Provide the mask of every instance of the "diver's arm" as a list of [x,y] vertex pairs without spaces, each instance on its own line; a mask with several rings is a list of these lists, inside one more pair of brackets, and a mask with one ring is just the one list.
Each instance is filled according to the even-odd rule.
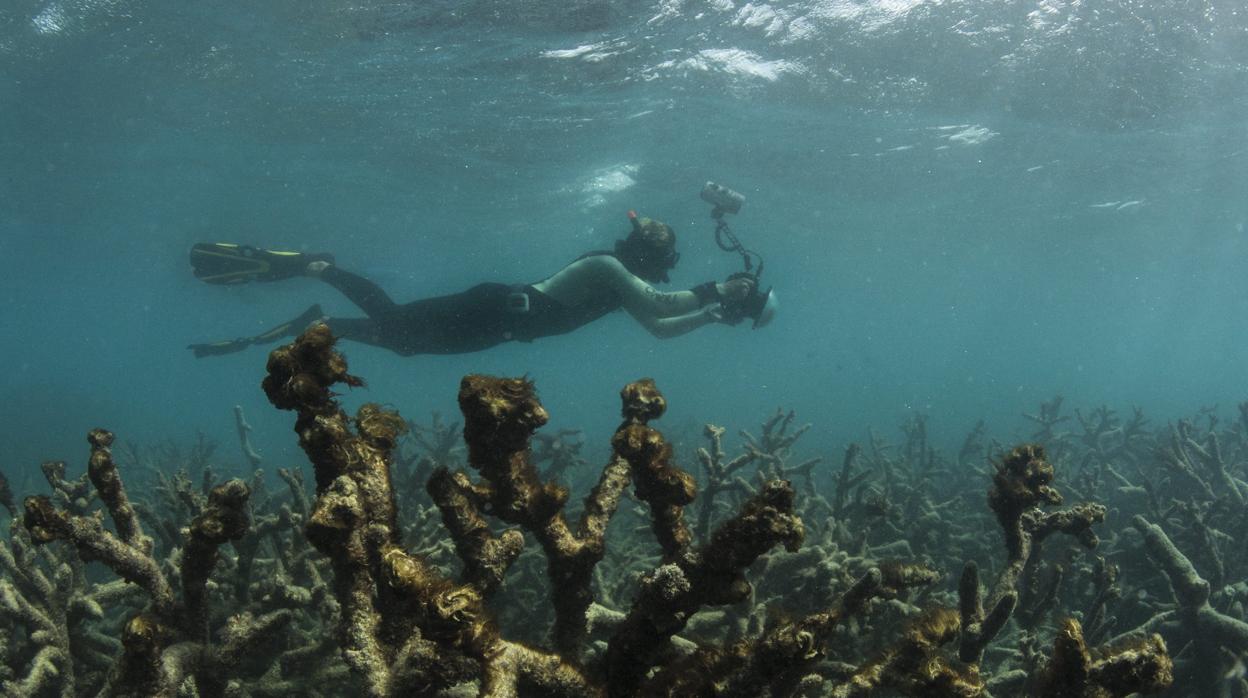
[[708,306],[680,316],[657,318],[645,315],[638,315],[629,311],[632,316],[655,337],[665,339],[680,336],[706,325],[718,322],[721,316],[718,312],[718,306]]
[[625,309],[640,321],[643,316],[658,319],[680,319],[704,309],[720,315],[711,321],[721,320],[720,304],[743,301],[753,291],[755,282],[751,277],[731,278],[724,283],[706,282],[686,291],[666,292],[660,291],[629,272],[616,262],[623,274],[616,289],[622,299]]
[[630,272],[616,258],[606,255],[594,255],[574,262],[547,279],[533,285],[535,289],[569,306],[577,306],[601,293],[604,288],[609,289],[617,295],[625,309],[635,317],[660,318],[682,316],[697,310],[705,304],[691,291],[665,292],[656,289]]
[[619,296],[626,310],[640,321],[642,317],[657,319],[682,317],[697,311],[704,305],[693,291],[682,291],[666,292],[655,288],[645,281],[628,271],[617,259],[603,256],[603,267],[608,281]]
[[535,289],[569,306],[577,306],[604,286],[614,291],[629,314],[649,328],[648,322],[668,318],[680,320],[675,325],[682,326],[690,321],[684,318],[729,297],[742,296],[752,288],[751,282],[739,280],[716,284],[707,282],[692,290],[669,292],[660,291],[630,272],[616,258],[606,255],[594,255],[574,262],[547,279],[533,285]]

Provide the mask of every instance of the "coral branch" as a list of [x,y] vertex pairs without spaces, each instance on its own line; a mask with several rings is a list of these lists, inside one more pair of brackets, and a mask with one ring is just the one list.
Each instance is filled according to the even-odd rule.
[[[460,494],[457,512],[439,504],[449,528],[462,531],[455,541],[472,576],[481,576],[480,569],[488,569],[484,555],[491,544],[478,533],[475,541],[465,539],[467,532],[485,525],[476,510],[481,507],[473,498],[489,504],[491,512],[506,522],[522,526],[536,537],[546,554],[555,610],[554,638],[556,647],[568,657],[577,657],[585,634],[587,610],[592,601],[591,586],[594,568],[605,553],[605,530],[630,479],[630,463],[617,452],[604,469],[597,485],[586,499],[584,511],[575,534],[561,512],[569,493],[555,482],[542,483],[530,456],[529,443],[534,430],[546,422],[547,416],[528,380],[471,375],[462,380],[459,397],[470,464],[486,480],[483,486],[473,486],[465,476],[436,475],[430,486],[446,496],[449,490]],[[624,411],[627,418],[633,412],[646,412],[645,407],[628,402],[626,387]],[[518,553],[519,540],[512,543]],[[500,541],[495,550],[507,544]]]
[[974,666],[963,668],[952,665],[938,654],[938,648],[956,638],[960,626],[958,613],[950,609],[936,609],[923,615],[907,629],[901,640],[861,668],[846,682],[835,688],[832,693],[833,698],[857,698],[875,694],[879,688],[892,688],[906,696],[927,696],[945,698],[972,698],[982,695],[984,686]]
[[1099,542],[1091,526],[1104,520],[1107,508],[1097,503],[1086,503],[1051,512],[1043,512],[1038,506],[1060,504],[1063,498],[1052,485],[1054,470],[1046,459],[1044,448],[1035,444],[1016,447],[998,465],[988,497],[990,507],[995,513],[1004,533],[1008,557],[1006,565],[995,582],[988,606],[992,609],[986,617],[979,595],[977,570],[971,562],[965,567],[959,590],[962,634],[959,655],[963,662],[979,662],[988,644],[1008,620],[1017,604],[1019,581],[1044,540],[1054,532],[1074,536],[1083,547],[1095,548]]
[[24,524],[36,543],[46,543],[55,540],[62,540],[72,543],[84,561],[101,561],[125,580],[138,584],[147,592],[158,611],[163,614],[173,613],[174,597],[171,586],[155,561],[146,553],[124,542],[111,532],[104,529],[99,518],[75,515],[56,509],[47,496],[29,496],[24,501]]
[[88,435],[91,451],[88,467],[88,474],[93,485],[107,508],[114,523],[118,535],[124,543],[147,554],[151,551],[152,541],[143,535],[136,513],[127,496],[119,474],[113,461],[110,448],[114,438],[113,434],[103,429],[94,429]]
[[250,493],[246,485],[237,478],[211,489],[206,508],[192,522],[188,541],[183,552],[181,581],[185,611],[193,636],[201,636],[207,632],[208,623],[207,612],[204,602],[205,585],[217,562],[217,549],[222,543],[239,540],[248,532],[249,518],[246,507]]
[[491,534],[488,523],[480,511],[490,498],[487,488],[473,486],[465,474],[451,472],[445,468],[439,468],[432,474],[427,485],[429,493],[442,514],[442,519],[455,544],[457,552],[465,564],[463,582],[476,586],[485,595],[489,595],[500,585],[507,570],[522,551],[524,543],[523,534],[514,530],[505,531],[497,538]]
[[699,538],[705,539],[711,532],[711,521],[714,510],[715,500],[719,493],[733,489],[732,484],[736,471],[755,461],[759,452],[755,450],[747,450],[726,463],[722,442],[725,428],[708,423],[704,428],[704,435],[711,443],[710,451],[701,447],[697,453],[706,475],[699,508],[697,530]]
[[692,537],[684,518],[684,508],[695,498],[696,484],[691,475],[671,463],[672,451],[670,446],[658,431],[648,426],[650,420],[659,418],[666,410],[666,401],[651,379],[643,379],[627,385],[621,392],[625,422],[612,438],[612,450],[630,464],[637,497],[646,502],[650,507],[653,531],[664,553],[664,560],[671,561],[680,556],[690,544]]
[[1167,577],[1180,607],[1179,620],[1189,627],[1190,636],[1211,639],[1237,653],[1248,652],[1248,623],[1217,611],[1209,605],[1210,589],[1208,582],[1201,578],[1191,563],[1175,545],[1160,527],[1137,515],[1133,519],[1133,526],[1143,534],[1148,556],[1158,563]]
[[1161,637],[1155,634],[1132,645],[1117,647],[1094,661],[1085,643],[1081,626],[1076,620],[1066,620],[1055,641],[1053,657],[1037,683],[1036,698],[1106,698],[1127,696],[1138,693],[1157,693],[1169,687],[1173,681],[1171,660]]
[[7,476],[0,472],[0,503],[8,512],[11,517],[16,517],[16,506]]
[[241,450],[250,467],[254,469],[262,463],[263,459],[253,446],[250,439],[250,434],[253,430],[252,426],[247,422],[241,405],[235,405],[233,411],[235,418],[235,423]]
[[[336,382],[362,386],[362,381],[348,374],[345,360],[333,350],[334,339],[323,323],[306,330],[294,343],[272,352],[263,386],[274,406],[296,411],[300,443],[316,469],[317,496],[307,523],[307,534],[315,547],[330,558],[339,605],[339,635],[345,659],[372,697],[434,690],[470,679],[474,662],[495,683],[498,696],[512,695],[508,676],[539,691],[563,683],[578,670],[562,661],[517,662],[517,652],[498,636],[476,586],[451,583],[419,558],[402,550],[390,477],[391,461],[404,421],[372,404],[361,407],[352,428],[329,389]],[[461,405],[466,415],[465,433],[473,463],[491,485],[488,497],[503,519],[560,526],[558,514],[567,492],[553,485],[541,486],[527,457],[528,435],[547,418],[526,380],[470,379],[461,386]]]
[[793,512],[794,493],[790,483],[771,480],[745,507],[742,512],[719,527],[703,550],[662,565],[642,578],[640,592],[633,607],[610,641],[606,658],[609,689],[612,696],[629,696],[643,680],[647,672],[666,648],[670,639],[683,628],[689,617],[702,606],[737,603],[748,597],[752,588],[742,572],[761,555],[778,544],[793,552],[799,548],[804,534],[802,523]]

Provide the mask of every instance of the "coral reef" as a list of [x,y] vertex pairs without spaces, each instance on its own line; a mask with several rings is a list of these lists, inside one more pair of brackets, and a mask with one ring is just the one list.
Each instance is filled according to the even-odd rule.
[[[1236,542],[1248,534],[1248,402],[1225,424],[1211,411],[1157,429],[1137,408],[1125,420],[1106,407],[1065,416],[1061,397],[1040,406],[1031,443],[1004,449],[978,421],[946,457],[926,414],[907,419],[896,445],[874,431],[863,444],[849,444],[832,469],[801,451],[811,427],[778,408],[753,433],[709,424],[673,442],[655,427],[668,403],[652,380],[637,380],[621,390],[621,419],[599,468],[580,430],[543,428],[550,418],[528,379],[465,376],[457,396],[463,419],[416,424],[372,403],[348,416],[332,390],[360,386],[322,324],[271,354],[262,388],[275,407],[294,412],[297,439],[312,467],[262,471],[241,410],[234,414],[241,461],[230,465],[203,436],[190,448],[125,446],[114,463],[111,433],[94,430],[87,473],[72,480],[62,462],[42,465],[49,494],[26,497],[19,510],[1,485],[0,499],[17,517],[0,549],[0,685],[5,695],[22,696],[678,696],[1187,696],[1248,697],[1243,667],[1248,651],[1248,557]],[[679,467],[686,449],[700,467],[699,478]]]
[[[87,471],[90,482],[113,522],[114,531],[105,530],[101,516],[79,514],[57,507],[48,496],[33,496],[25,498],[23,524],[32,543],[39,545],[61,540],[73,546],[82,561],[100,561],[122,579],[136,585],[147,596],[147,607],[126,620],[121,635],[122,651],[107,680],[111,695],[177,696],[184,682],[192,679],[200,696],[224,695],[228,679],[249,667],[242,659],[261,653],[276,657],[284,626],[291,622],[292,611],[284,609],[258,615],[243,611],[226,618],[218,640],[211,639],[206,586],[217,561],[217,547],[246,534],[249,524],[246,505],[250,492],[245,484],[236,478],[213,488],[202,511],[192,520],[176,569],[181,589],[180,599],[163,565],[152,555],[153,541],[145,535],[111,456],[112,433],[97,429],[90,432],[91,455]],[[68,636],[68,611],[84,604],[100,607],[98,600],[73,594],[72,575],[50,588],[46,578],[34,572],[23,581],[46,611],[40,614],[28,603],[13,602],[15,609],[31,611],[21,618],[28,627],[39,627],[30,637],[50,640],[38,654],[21,686],[30,696],[41,693],[44,681],[61,680],[60,695],[75,695],[72,649]],[[58,469],[47,469],[54,488],[65,483]]]

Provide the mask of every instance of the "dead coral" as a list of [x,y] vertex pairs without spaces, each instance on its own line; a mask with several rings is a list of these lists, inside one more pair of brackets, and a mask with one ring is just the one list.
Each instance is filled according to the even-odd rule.
[[1138,514],[1133,519],[1133,526],[1142,534],[1148,555],[1161,569],[1169,583],[1179,607],[1159,613],[1135,630],[1125,634],[1120,640],[1145,637],[1154,629],[1160,629],[1183,644],[1192,643],[1195,650],[1186,674],[1204,681],[1225,674],[1220,647],[1238,655],[1248,654],[1248,624],[1242,620],[1217,610],[1210,605],[1210,584],[1197,573],[1190,561],[1173,543],[1160,526],[1150,523]]
[[129,619],[122,634],[122,655],[108,680],[112,695],[175,696],[189,678],[200,696],[224,696],[228,680],[251,666],[240,661],[263,647],[270,651],[293,616],[289,610],[278,610],[259,616],[241,612],[227,619],[218,642],[210,637],[204,600],[205,587],[216,562],[219,545],[242,536],[249,526],[245,506],[250,491],[240,480],[233,480],[212,489],[202,514],[192,523],[177,570],[183,591],[179,600],[161,564],[152,555],[152,541],[143,532],[111,456],[112,433],[94,429],[89,438],[92,449],[88,475],[114,523],[115,533],[104,528],[100,515],[83,515],[57,508],[47,496],[26,497],[23,522],[35,544],[63,541],[73,545],[82,561],[100,561],[125,580],[137,584],[149,599],[148,609]]
[[1029,565],[1035,559],[1044,540],[1055,532],[1074,536],[1086,548],[1095,548],[1099,541],[1091,526],[1104,520],[1107,507],[1094,503],[1083,503],[1067,509],[1048,512],[1042,511],[1040,505],[1059,505],[1063,498],[1052,485],[1054,474],[1053,466],[1046,460],[1043,447],[1034,444],[1015,447],[998,465],[988,497],[990,507],[995,513],[1005,535],[1007,562],[995,583],[986,605],[990,610],[985,616],[985,604],[981,601],[977,569],[973,562],[967,562],[959,589],[962,619],[961,660],[968,662],[979,662],[987,646],[1008,620],[1018,601],[1018,585]]
[[86,687],[101,686],[113,662],[119,643],[102,632],[95,622],[105,617],[106,610],[129,604],[138,588],[118,580],[107,584],[88,584],[82,564],[67,550],[35,545],[17,519],[11,524],[9,545],[0,542],[0,564],[8,577],[0,580],[0,616],[24,629],[33,646],[21,677],[7,677],[2,687],[6,696],[36,696],[45,695],[76,696]]
[[[66,636],[27,632],[37,622],[0,609],[0,679],[17,688],[32,680],[58,692],[65,672],[53,660],[67,636],[72,675],[83,693],[107,683],[160,694],[179,675],[183,695],[511,695],[920,696],[1120,695],[1129,690],[1159,690],[1167,655],[1155,632],[1177,651],[1174,672],[1203,696],[1247,696],[1233,670],[1239,645],[1182,619],[1188,612],[1166,602],[1164,566],[1144,562],[1138,535],[1108,527],[1096,556],[1083,552],[1104,512],[1097,502],[1058,510],[1057,473],[1067,497],[1110,504],[1118,523],[1139,511],[1154,517],[1174,548],[1191,550],[1190,569],[1209,586],[1204,603],[1211,612],[1241,624],[1248,598],[1243,555],[1232,544],[1248,531],[1248,519],[1220,473],[1241,489],[1246,449],[1239,421],[1222,430],[1209,412],[1164,433],[1150,433],[1139,414],[1122,421],[1106,408],[1081,413],[1074,433],[1059,432],[1056,408],[1044,417],[1054,448],[1002,450],[977,423],[953,461],[941,454],[926,416],[907,420],[899,448],[873,435],[868,449],[847,449],[839,481],[780,463],[723,474],[730,462],[712,429],[703,467],[725,486],[710,505],[653,424],[667,404],[652,382],[638,381],[623,390],[623,418],[596,488],[579,503],[542,460],[547,455],[571,465],[581,441],[566,449],[534,432],[547,419],[529,381],[469,376],[460,393],[470,453],[462,458],[452,424],[440,423],[428,443],[447,455],[442,470],[402,440],[403,423],[392,413],[369,404],[350,420],[329,391],[334,381],[355,384],[326,334],[317,329],[273,355],[266,387],[275,403],[296,409],[298,436],[314,465],[316,497],[307,497],[299,470],[278,471],[286,487],[271,495],[259,476],[216,493],[208,460],[146,461],[166,471],[128,510],[108,461],[93,462],[103,485],[65,479],[63,466],[48,468],[57,506],[31,509],[37,534],[67,530],[102,507],[115,511],[111,543],[81,546],[86,556],[143,552],[159,565],[129,571],[147,588],[163,574],[168,590],[142,614],[104,610],[107,624],[124,625],[125,652],[117,662],[118,641],[81,640],[104,625],[66,613]],[[60,564],[83,567],[68,543],[55,543],[32,554],[49,581]],[[792,417],[781,411],[742,454],[754,466],[767,433],[782,452]],[[60,606],[41,607],[29,579],[12,585],[56,626]],[[205,652],[233,663],[217,676],[195,671]],[[245,640],[266,616],[277,621],[260,647]],[[767,474],[811,476],[803,495]],[[1052,619],[1073,608],[1088,637]],[[1137,626],[1128,638],[1089,650],[1099,638]],[[997,469],[978,470],[979,453],[997,456]],[[987,508],[978,477],[994,478]],[[72,579],[73,595],[96,590]],[[1007,541],[991,535],[994,515]],[[966,560],[959,582],[944,582]],[[979,570],[992,571],[985,591]]]
[[[346,361],[333,350],[334,339],[325,325],[318,323],[291,345],[272,352],[263,386],[274,406],[297,411],[296,429],[300,443],[315,467],[317,496],[307,523],[308,538],[331,560],[336,595],[341,606],[339,637],[347,662],[371,696],[422,693],[482,676],[483,695],[512,696],[518,685],[531,686],[547,695],[592,695],[596,692],[576,668],[557,656],[510,643],[499,636],[483,606],[481,593],[474,585],[453,583],[402,548],[401,532],[397,524],[389,469],[398,434],[405,424],[396,416],[370,404],[362,407],[352,424],[329,390],[337,382],[360,386],[363,382],[347,373]],[[544,411],[528,397],[523,382],[503,384],[478,400],[461,400],[468,407],[466,432],[495,420],[499,429],[485,436],[516,447],[524,443],[526,431],[545,421]],[[529,472],[494,453],[479,453],[482,472],[519,495],[530,482]],[[531,509],[513,501],[509,506],[512,515],[530,516],[547,511],[560,494],[545,488]]]
[[[612,441],[614,451],[575,528],[563,518],[567,490],[538,476],[529,449],[531,435],[548,418],[527,380],[468,376],[459,391],[470,465],[483,479],[474,483],[462,473],[438,472],[429,485],[465,563],[465,584],[453,583],[404,550],[394,526],[387,474],[399,421],[366,404],[352,429],[327,390],[334,381],[358,384],[332,349],[332,338],[323,326],[310,329],[296,343],[273,354],[265,387],[274,404],[298,410],[296,429],[317,470],[318,498],[309,519],[308,536],[332,560],[343,617],[340,632],[348,660],[373,696],[446,685],[477,677],[482,695],[511,695],[518,685],[550,695],[630,695],[644,691],[648,673],[671,662],[671,644],[690,615],[705,605],[733,604],[749,597],[751,587],[744,574],[752,562],[778,544],[795,551],[805,530],[794,512],[794,491],[782,480],[768,482],[742,511],[719,526],[701,548],[695,548],[682,511],[696,491],[691,477],[671,462],[671,446],[648,422],[662,415],[667,403],[650,380],[637,381],[622,390],[624,420]],[[603,533],[628,483],[650,508],[652,529],[664,554],[659,566],[643,576],[633,608],[616,621],[606,651],[581,670],[593,571],[605,548]],[[559,653],[549,653],[502,639],[483,608],[481,598],[501,580],[519,539],[507,531],[495,537],[483,517],[488,514],[529,531],[541,544],[556,593],[554,643]],[[873,596],[889,595],[889,589],[932,582],[932,573],[898,564],[876,570],[869,578]]]
[[1053,657],[1038,681],[1034,695],[1038,698],[1106,698],[1127,696],[1138,693],[1156,693],[1169,687],[1173,681],[1172,663],[1163,640],[1156,634],[1130,645],[1120,646],[1106,652],[1098,652],[1099,657],[1095,659],[1085,643],[1080,622],[1068,618],[1055,640]]

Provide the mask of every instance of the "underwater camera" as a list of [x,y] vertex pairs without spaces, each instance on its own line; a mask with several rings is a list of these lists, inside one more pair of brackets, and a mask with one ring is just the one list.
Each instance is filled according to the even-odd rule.
[[762,290],[759,284],[764,264],[761,256],[743,246],[732,231],[724,217],[725,213],[737,214],[745,200],[745,196],[729,188],[708,180],[700,193],[700,198],[714,207],[710,216],[716,221],[715,240],[721,251],[738,253],[743,259],[744,271],[733,274],[729,278],[747,278],[753,281],[753,292],[730,312],[738,318],[749,317],[753,319],[753,328],[757,329],[770,323],[778,310],[778,301],[772,287]]
[[712,215],[718,217],[724,213],[738,213],[745,200],[744,195],[711,181],[707,181],[700,194],[701,199],[715,207]]

